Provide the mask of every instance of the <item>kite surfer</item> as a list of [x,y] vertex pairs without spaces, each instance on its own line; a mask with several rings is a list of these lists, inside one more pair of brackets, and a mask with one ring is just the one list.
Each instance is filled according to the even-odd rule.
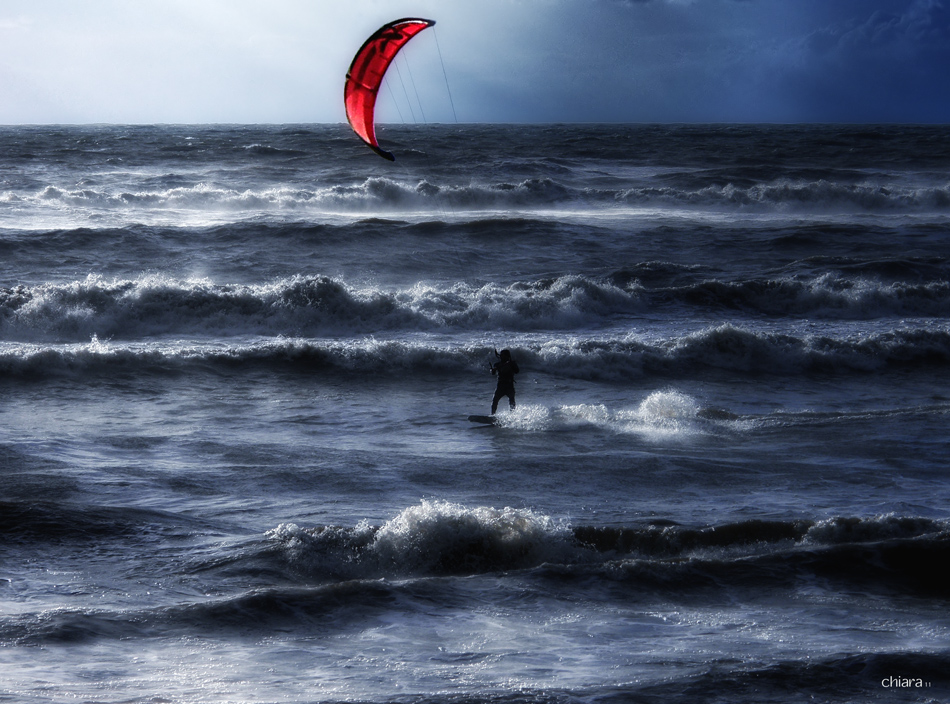
[[515,396],[514,375],[520,371],[516,362],[512,359],[511,352],[507,349],[503,349],[500,353],[495,349],[495,354],[500,360],[490,367],[491,373],[498,377],[497,385],[492,402],[491,413],[495,415],[498,403],[502,397],[507,396],[512,410],[516,407]]

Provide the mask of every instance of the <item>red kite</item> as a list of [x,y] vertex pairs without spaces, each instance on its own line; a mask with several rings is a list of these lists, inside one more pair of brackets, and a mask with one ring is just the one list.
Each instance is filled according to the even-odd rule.
[[386,71],[398,52],[410,39],[423,30],[435,24],[432,20],[416,18],[404,18],[384,25],[366,40],[355,56],[347,73],[344,91],[345,109],[349,123],[358,136],[379,155],[394,162],[396,158],[390,153],[380,148],[375,133],[374,113],[377,94]]

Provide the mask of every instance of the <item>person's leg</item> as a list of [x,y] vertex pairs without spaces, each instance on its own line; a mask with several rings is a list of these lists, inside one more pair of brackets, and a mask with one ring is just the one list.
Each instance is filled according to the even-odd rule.
[[508,394],[510,409],[514,410],[516,406],[515,398],[515,394],[514,390],[513,390],[508,393]]
[[493,415],[496,413],[497,407],[499,401],[504,395],[501,391],[496,390],[492,400],[491,413]]

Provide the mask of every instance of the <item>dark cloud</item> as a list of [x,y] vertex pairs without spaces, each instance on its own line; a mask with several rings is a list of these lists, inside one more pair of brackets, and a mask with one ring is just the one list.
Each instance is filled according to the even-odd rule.
[[791,42],[785,58],[788,62],[780,85],[799,100],[798,107],[804,114],[823,115],[824,119],[854,121],[915,121],[950,122],[950,12],[937,0],[918,0],[899,12],[870,8],[867,13],[816,29],[801,39]]
[[911,55],[923,52],[930,48],[946,48],[946,43],[950,36],[950,13],[940,3],[933,0],[918,0],[905,12],[900,14],[878,10],[874,11],[864,21],[852,20],[846,23],[822,28],[807,38],[812,49],[818,52],[840,52],[845,55],[858,54],[888,54],[898,51]]

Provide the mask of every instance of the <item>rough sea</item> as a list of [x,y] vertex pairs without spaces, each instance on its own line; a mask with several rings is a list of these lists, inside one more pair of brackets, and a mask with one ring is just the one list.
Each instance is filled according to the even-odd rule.
[[[946,702],[950,690],[950,128],[934,126],[391,126],[379,130],[396,163],[379,159],[343,125],[239,126],[0,126],[0,701],[19,703],[573,703]],[[488,413],[495,383],[487,368],[505,347],[519,365],[515,411],[503,401],[495,427],[470,422],[468,415]]]

